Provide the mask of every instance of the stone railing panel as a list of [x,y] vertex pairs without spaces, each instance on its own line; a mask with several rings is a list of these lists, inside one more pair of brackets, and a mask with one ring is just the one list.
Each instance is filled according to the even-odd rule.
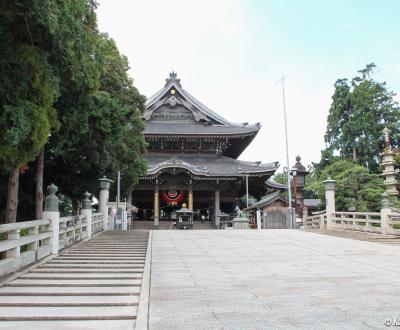
[[400,214],[398,213],[392,213],[387,215],[387,219],[386,224],[387,222],[388,232],[386,233],[393,235],[400,235]]
[[103,222],[104,218],[103,217],[103,213],[96,213],[92,214],[92,235],[96,234],[102,231],[103,231]]
[[[324,225],[326,221],[326,213],[321,213],[323,214],[320,214],[309,216],[305,219],[305,223],[304,221],[303,225],[305,229],[319,229],[322,227],[324,227]],[[322,226],[321,225],[322,222]]]
[[333,212],[331,218],[332,224],[332,228],[336,229],[340,229],[360,231],[371,232],[376,233],[380,233],[381,229],[381,214],[377,212]]
[[[34,220],[25,222],[0,225],[0,233],[6,235],[6,239],[0,242],[0,253],[4,254],[0,261],[0,277],[18,270],[51,254],[50,240],[51,236],[50,224],[50,220]],[[21,235],[21,230],[24,230],[28,228],[28,232]]]

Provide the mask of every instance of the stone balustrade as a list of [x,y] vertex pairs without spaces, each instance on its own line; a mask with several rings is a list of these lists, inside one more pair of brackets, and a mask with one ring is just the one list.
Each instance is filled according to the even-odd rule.
[[94,213],[92,216],[92,225],[91,223],[92,231],[92,235],[96,234],[102,231],[103,231],[103,222],[104,218],[103,217],[103,213]]
[[[305,220],[303,224],[304,229],[317,229],[324,228],[326,221],[326,213],[320,213],[322,214],[313,215],[305,218]],[[321,225],[322,223],[322,227]]]
[[51,221],[46,219],[38,220],[0,225],[0,235],[5,236],[4,240],[0,241],[0,252],[3,257],[0,260],[0,277],[8,274],[37,261],[51,254],[51,245],[50,241],[52,234],[51,225]]
[[[400,213],[369,212],[333,212],[331,215],[331,224],[330,229],[350,230],[367,232],[372,233],[379,233],[400,236]],[[322,222],[326,225],[327,213],[316,215],[307,217],[304,225],[304,229],[319,229],[326,228],[321,226]]]
[[[86,239],[90,239],[94,235],[108,228],[108,214],[100,213],[92,213],[91,201],[89,199],[90,193],[85,193],[82,203],[83,207],[80,215],[63,217],[61,219],[58,206],[59,202],[58,198],[55,194],[59,188],[52,184],[47,188],[48,194],[45,200],[45,207],[42,220],[36,220],[0,225],[0,277],[15,272],[28,265],[38,261],[50,255],[57,255],[60,250],[78,243]],[[102,204],[106,204],[108,200],[103,198]]]
[[[0,260],[0,277],[16,271],[28,265],[38,261],[50,255],[52,251],[51,241],[55,232],[52,227],[52,222],[48,219],[43,219],[16,223],[0,225],[0,235],[6,237],[0,243],[0,254],[4,256]],[[88,235],[88,220],[87,216],[80,215],[76,216],[61,217],[59,221],[59,235],[57,251],[80,242],[87,238],[91,238]],[[92,216],[92,236],[103,231],[103,213],[97,213]]]
[[381,233],[381,214],[377,212],[334,212],[331,217],[332,225],[332,229],[341,229],[361,231],[376,233]]
[[74,216],[64,217],[60,218],[59,246],[59,249],[62,249],[68,246],[75,244],[84,239],[88,237],[87,224],[87,218],[81,215],[79,216]]
[[395,235],[400,236],[400,214],[398,213],[390,213],[388,214],[387,215],[386,225],[387,229],[387,234]]

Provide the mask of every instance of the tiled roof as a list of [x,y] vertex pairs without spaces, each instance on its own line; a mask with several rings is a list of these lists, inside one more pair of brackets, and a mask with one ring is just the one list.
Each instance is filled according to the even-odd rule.
[[258,131],[260,127],[256,125],[252,126],[239,126],[217,125],[207,125],[203,123],[185,123],[181,122],[177,123],[169,122],[156,122],[148,121],[144,133],[146,135],[161,135],[165,134],[172,135],[213,135],[217,134],[226,135],[236,135],[240,134],[249,135],[255,135]]
[[276,200],[280,200],[286,203],[286,202],[285,198],[281,195],[279,191],[277,191],[263,197],[262,198],[261,200],[249,207],[244,209],[246,211],[253,210],[251,209],[256,209],[262,207],[264,207],[276,201]]
[[151,152],[143,156],[148,162],[148,176],[156,173],[163,168],[180,167],[187,169],[197,176],[242,176],[245,174],[253,175],[262,174],[271,174],[277,170],[278,163],[261,164],[256,162],[250,162],[238,160],[221,155],[211,154],[190,154],[154,153]]
[[272,188],[278,189],[287,190],[287,185],[286,185],[279,183],[272,179],[270,179],[266,181],[266,185]]

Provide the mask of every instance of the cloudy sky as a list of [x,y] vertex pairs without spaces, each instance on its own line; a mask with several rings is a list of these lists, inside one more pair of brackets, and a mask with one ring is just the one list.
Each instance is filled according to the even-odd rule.
[[368,63],[375,62],[378,66],[376,79],[387,82],[389,89],[396,92],[400,91],[400,0],[328,0],[324,1],[304,0],[148,0],[144,1],[110,0],[99,0],[98,21],[100,30],[109,34],[116,42],[121,52],[128,57],[131,67],[131,75],[141,93],[149,97],[164,86],[165,79],[172,70],[177,72],[185,89],[209,107],[232,122],[261,123],[263,127],[253,142],[239,159],[267,162],[278,161],[286,167],[282,91],[281,85],[275,85],[284,73],[286,77],[286,100],[288,119],[290,166],[294,164],[296,154],[302,155],[304,165],[319,161],[320,151],[324,146],[323,139],[334,83],[339,78],[351,78]]

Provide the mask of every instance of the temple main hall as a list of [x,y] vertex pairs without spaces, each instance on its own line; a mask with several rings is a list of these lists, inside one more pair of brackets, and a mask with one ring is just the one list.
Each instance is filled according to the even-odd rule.
[[146,122],[145,137],[148,144],[148,153],[144,156],[148,163],[147,175],[141,177],[132,194],[133,203],[139,208],[135,221],[152,221],[157,229],[161,221],[176,221],[176,211],[186,204],[188,209],[194,212],[194,221],[202,220],[211,221],[218,228],[222,216],[232,214],[237,206],[243,208],[259,200],[264,196],[284,187],[269,180],[279,166],[278,162],[265,163],[237,160],[257,134],[262,126],[258,123],[251,125],[244,123],[232,123],[207,107],[185,90],[176,73],[172,72],[161,90],[148,99],[144,115]]

